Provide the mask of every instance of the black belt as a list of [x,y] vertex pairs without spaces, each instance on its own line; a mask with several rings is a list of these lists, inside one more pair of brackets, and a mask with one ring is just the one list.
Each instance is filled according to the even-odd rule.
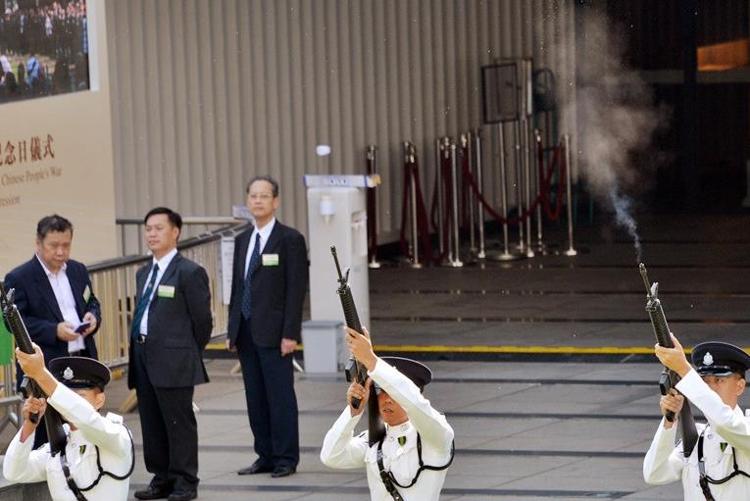
[[86,356],[86,351],[84,350],[77,350],[69,352],[69,356],[79,357]]

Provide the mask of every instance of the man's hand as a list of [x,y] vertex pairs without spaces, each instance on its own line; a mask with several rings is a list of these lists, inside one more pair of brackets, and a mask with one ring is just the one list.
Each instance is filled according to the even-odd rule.
[[297,346],[297,341],[292,339],[286,338],[282,338],[280,347],[281,357],[286,356],[294,352]]
[[82,319],[83,323],[90,322],[90,326],[85,330],[81,333],[84,337],[90,334],[96,330],[98,324],[95,316],[92,312],[87,312]]
[[35,423],[30,420],[30,414],[37,414],[41,418],[46,409],[46,399],[42,398],[35,398],[31,397],[25,401],[22,407],[22,413],[23,423],[21,429],[21,435],[20,440],[22,443],[26,441],[31,434],[33,434],[40,421],[40,419]]
[[237,350],[236,346],[234,345],[232,345],[231,341],[228,337],[225,342],[226,349],[231,352],[236,352]]
[[346,341],[350,351],[354,357],[370,371],[374,369],[377,361],[377,358],[373,350],[369,337],[369,333],[366,328],[363,328],[364,334],[359,333],[353,329],[347,327]]
[[674,413],[675,417],[674,421],[670,422],[664,419],[664,428],[669,429],[676,424],[679,413],[684,403],[684,397],[673,388],[669,390],[669,394],[661,397],[660,402],[660,407],[662,415],[665,415],[670,411]]
[[[363,412],[366,407],[366,404],[369,399],[370,389],[372,382],[371,378],[368,378],[364,387],[356,382],[351,383],[347,391],[347,399],[352,417],[359,415]],[[356,410],[352,405],[352,398],[358,398],[360,402],[359,406]]]
[[73,325],[68,322],[61,322],[57,324],[57,338],[63,341],[72,341],[76,340],[80,335],[74,332]]
[[45,372],[46,368],[45,367],[44,356],[39,346],[34,343],[32,343],[34,350],[34,354],[27,354],[16,348],[15,352],[17,361],[26,375],[31,378],[38,381]]
[[675,348],[668,348],[661,346],[657,343],[655,346],[655,354],[662,364],[669,369],[677,373],[680,377],[684,377],[692,368],[689,362],[688,362],[682,346],[676,337],[671,332],[670,334]]
[[38,398],[30,397],[24,401],[22,408],[22,416],[24,421],[29,421],[30,425],[34,428],[39,424],[39,420],[37,423],[32,423],[30,420],[30,414],[37,414],[41,418],[45,411],[47,406],[45,398]]

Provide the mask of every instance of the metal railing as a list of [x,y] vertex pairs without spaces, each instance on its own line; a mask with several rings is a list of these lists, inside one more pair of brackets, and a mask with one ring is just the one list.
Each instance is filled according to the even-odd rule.
[[[102,327],[95,337],[100,361],[111,367],[126,364],[128,359],[128,347],[130,327],[136,303],[135,298],[137,294],[135,276],[137,270],[151,259],[150,255],[119,258],[96,264],[89,267],[92,284],[92,289],[101,303]],[[247,222],[229,218],[234,225],[230,228],[223,228],[204,235],[191,238],[180,243],[178,248],[183,256],[196,262],[205,268],[208,275],[211,292],[211,306],[214,324],[212,336],[226,334],[229,308],[223,303],[223,280],[221,260],[221,240],[223,236],[233,236],[247,227]]]
[[[209,235],[217,231],[222,231],[229,227],[247,223],[244,220],[226,216],[187,216],[182,218],[183,224],[181,238],[186,241],[196,237]],[[143,228],[144,230],[143,218],[119,218],[115,220],[119,230],[118,235],[120,256],[145,255]]]

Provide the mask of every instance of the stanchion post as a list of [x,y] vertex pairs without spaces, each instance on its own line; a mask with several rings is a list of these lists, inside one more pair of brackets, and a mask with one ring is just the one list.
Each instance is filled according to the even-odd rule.
[[409,208],[412,254],[412,260],[410,264],[411,268],[422,268],[419,256],[418,223],[417,210],[417,193],[415,169],[416,167],[416,152],[413,144],[407,141],[404,144],[405,166],[408,170],[409,188]]
[[[473,152],[473,164],[475,165],[476,181],[479,192],[483,194],[483,174],[482,159],[481,136],[481,129],[476,129],[472,137],[474,145]],[[481,201],[477,196],[477,214],[478,236],[478,246],[477,259],[486,259],[484,224],[484,209]]]
[[[367,199],[368,217],[368,250],[370,257],[368,264],[369,269],[377,269],[381,267],[381,263],[377,259],[377,188],[373,187],[367,189],[366,195]],[[367,174],[371,176],[377,175],[377,147],[374,145],[368,145],[366,150],[367,170]]]
[[444,223],[444,212],[443,199],[444,195],[442,165],[444,150],[444,138],[438,138],[436,141],[436,152],[435,156],[436,162],[436,183],[437,187],[436,192],[437,216],[437,225],[438,245],[439,255],[442,256],[445,252],[444,237],[445,239],[443,221]]
[[452,212],[451,223],[451,228],[452,238],[449,246],[452,250],[449,260],[450,267],[462,267],[463,263],[460,259],[459,213],[458,212],[458,179],[457,156],[457,145],[453,140],[450,145],[451,165],[451,179],[452,183],[451,196]]
[[523,210],[523,203],[522,178],[523,174],[522,163],[522,148],[521,144],[522,138],[520,131],[520,119],[513,122],[514,152],[516,199],[517,214],[519,219],[518,226],[518,235],[519,239],[516,248],[524,256],[525,250],[524,227],[523,222],[520,217]]
[[[533,157],[535,166],[536,194],[538,197],[542,197],[541,190],[541,184],[540,171],[545,165],[539,165],[539,150],[542,146],[542,139],[539,129],[534,129],[535,145]],[[546,247],[543,241],[543,230],[542,205],[540,202],[536,207],[537,229],[537,251],[543,253],[544,255]]]
[[529,157],[531,148],[530,146],[529,127],[528,121],[525,117],[522,121],[523,145],[524,145],[523,156],[524,178],[525,206],[527,216],[525,220],[519,220],[519,225],[526,225],[526,251],[525,253],[527,258],[533,258],[535,254],[532,248],[532,237],[531,233],[532,221],[532,216],[531,205],[532,201],[531,194],[531,162]]
[[[474,197],[473,191],[470,189],[468,179],[464,179],[461,174],[462,184],[462,191],[464,194],[465,207],[468,212],[469,226],[469,248],[471,255],[475,255],[477,251],[476,244],[475,212]],[[462,152],[462,162],[467,161],[469,174],[473,176],[472,148],[471,131],[460,135],[461,148]],[[463,173],[462,168],[460,173]]]
[[568,240],[569,244],[568,248],[565,252],[565,256],[574,256],[578,254],[574,247],[573,238],[572,202],[572,188],[571,183],[572,177],[571,170],[571,162],[570,139],[569,134],[564,134],[563,138],[565,151],[565,172],[567,216],[568,236]]
[[492,253],[488,254],[488,258],[498,261],[512,261],[520,258],[521,256],[511,253],[509,246],[508,219],[507,171],[505,149],[505,143],[504,122],[498,123],[499,144],[500,174],[501,214],[503,218],[502,228],[503,238],[503,251],[499,253]]

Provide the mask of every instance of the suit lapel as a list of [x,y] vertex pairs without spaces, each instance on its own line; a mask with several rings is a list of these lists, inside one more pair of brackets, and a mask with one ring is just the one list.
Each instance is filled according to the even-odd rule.
[[239,247],[238,252],[239,250],[238,257],[240,258],[237,263],[234,263],[235,271],[235,276],[240,277],[243,281],[245,277],[245,271],[244,267],[246,261],[249,244],[254,227],[251,227],[236,240]]
[[158,282],[154,284],[155,289],[151,302],[149,306],[149,311],[158,301],[159,296],[158,293],[158,289],[160,284],[167,283],[174,275],[179,264],[182,259],[182,255],[178,252],[172,259],[161,278]]
[[63,321],[64,319],[53,290],[48,278],[41,264],[36,256],[33,259],[35,264],[34,269],[34,279],[37,285],[39,291],[40,291],[52,313],[58,321]]

